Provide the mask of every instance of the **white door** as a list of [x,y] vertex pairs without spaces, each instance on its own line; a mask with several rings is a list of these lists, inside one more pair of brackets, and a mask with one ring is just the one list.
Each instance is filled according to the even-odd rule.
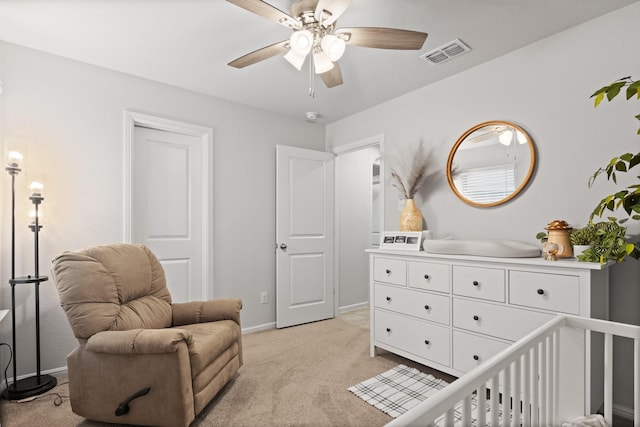
[[334,317],[334,173],[333,154],[285,146],[277,146],[276,221],[277,254],[276,259],[276,326],[280,328]]
[[166,130],[154,129],[134,124],[131,130],[130,155],[130,242],[145,244],[158,258],[164,268],[168,287],[174,302],[209,299],[208,258],[208,179],[208,137]]

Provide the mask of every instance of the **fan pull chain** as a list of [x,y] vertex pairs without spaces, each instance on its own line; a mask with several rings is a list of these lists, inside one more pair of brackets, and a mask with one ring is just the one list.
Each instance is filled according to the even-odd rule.
[[315,88],[314,69],[314,65],[313,58],[311,55],[309,58],[309,95],[311,98],[315,98]]

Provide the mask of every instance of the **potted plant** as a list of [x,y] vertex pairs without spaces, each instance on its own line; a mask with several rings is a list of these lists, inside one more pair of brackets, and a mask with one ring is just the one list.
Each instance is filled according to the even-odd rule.
[[570,241],[573,247],[574,256],[577,258],[596,241],[596,228],[594,224],[590,223],[584,227],[578,228],[573,229],[570,233]]
[[[590,223],[596,217],[602,217],[606,211],[615,212],[622,208],[628,217],[622,219],[612,216],[608,217],[609,221],[623,224],[630,218],[634,220],[640,220],[640,176],[638,181],[603,198],[597,205],[590,216]],[[599,89],[590,96],[594,99],[594,106],[597,107],[606,98],[609,102],[621,93],[625,93],[627,101],[633,98],[640,100],[640,80],[634,80],[630,77],[625,77]],[[590,188],[600,175],[606,174],[606,179],[617,183],[617,173],[626,173],[640,163],[640,152],[635,154],[631,153],[626,153],[614,158],[604,167],[599,168],[590,178],[588,183]],[[636,259],[640,258],[640,250],[632,243],[628,243],[625,239],[624,252],[615,256],[617,262],[621,261],[628,255]],[[616,238],[608,238],[606,242],[617,245],[621,242]],[[592,258],[597,251],[593,251],[585,258]],[[640,121],[640,113],[634,117]],[[599,245],[605,244],[604,238]],[[640,136],[640,128],[636,133]],[[624,239],[624,231],[621,238]]]
[[592,240],[589,247],[581,254],[576,257],[581,261],[604,263],[609,261],[620,262],[629,254],[627,250],[628,245],[634,246],[628,243],[625,236],[626,231],[626,227],[621,226],[615,221],[603,221],[605,222],[592,223],[587,227],[591,227],[592,236]]

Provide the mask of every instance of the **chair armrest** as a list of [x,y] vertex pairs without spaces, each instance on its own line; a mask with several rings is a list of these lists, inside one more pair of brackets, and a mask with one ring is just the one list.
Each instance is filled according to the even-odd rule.
[[210,322],[222,320],[233,320],[240,326],[240,311],[242,307],[242,301],[239,299],[215,299],[211,300],[182,303],[172,303],[173,321],[173,327],[178,326],[197,323]]
[[123,331],[103,331],[95,334],[88,339],[86,346],[86,350],[98,353],[123,354],[150,354],[169,353],[176,352],[181,344],[187,345],[190,349],[192,345],[192,334],[188,331],[180,329],[135,329]]

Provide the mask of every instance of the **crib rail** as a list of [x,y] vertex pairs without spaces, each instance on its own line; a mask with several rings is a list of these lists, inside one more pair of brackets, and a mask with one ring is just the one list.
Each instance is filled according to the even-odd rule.
[[[613,348],[613,336],[627,337],[634,341],[634,425],[640,425],[640,349],[640,327],[612,322],[571,316],[557,316],[482,364],[467,373],[438,393],[389,423],[386,427],[413,426],[471,426],[474,419],[473,425],[482,426],[558,426],[564,420],[558,420],[560,397],[562,393],[574,393],[574,390],[561,390],[557,374],[561,368],[559,355],[563,345],[561,329],[581,330],[584,334],[599,333],[604,334],[604,418],[612,426]],[[575,416],[584,415],[582,409]],[[472,411],[472,404],[476,406],[476,410]],[[564,350],[571,346],[567,343]]]

